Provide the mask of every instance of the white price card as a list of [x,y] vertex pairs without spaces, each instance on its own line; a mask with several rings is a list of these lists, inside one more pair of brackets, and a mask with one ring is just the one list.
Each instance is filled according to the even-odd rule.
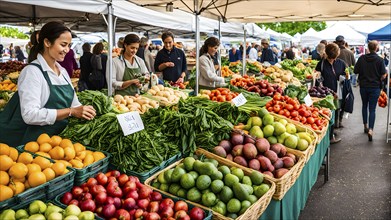
[[139,112],[135,111],[134,112],[130,112],[122,114],[118,114],[117,117],[119,123],[123,131],[124,135],[125,136],[135,133],[144,129],[144,126],[141,118]]
[[308,93],[304,99],[305,103],[308,107],[312,106],[313,102],[309,94]]
[[236,105],[234,106],[238,107],[245,104],[247,101],[245,97],[244,97],[242,93],[241,92],[238,96],[233,99],[232,98],[232,102]]

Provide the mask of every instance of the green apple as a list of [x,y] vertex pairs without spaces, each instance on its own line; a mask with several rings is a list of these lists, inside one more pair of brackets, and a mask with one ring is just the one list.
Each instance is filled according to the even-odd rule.
[[28,212],[24,209],[19,209],[18,211],[17,209],[15,216],[17,220],[24,219],[28,219],[29,217],[29,216]]
[[79,216],[78,215],[79,220],[90,220],[95,218],[94,213],[90,211],[84,211],[82,212],[81,212]]
[[32,220],[46,220],[45,216],[41,214],[34,214],[32,215],[27,219]]
[[52,204],[48,206],[46,211],[45,213],[45,217],[48,218],[49,218],[49,216],[53,213],[58,213],[63,212],[63,209],[59,207]]
[[75,215],[73,216],[78,216],[81,212],[80,208],[77,206],[72,204],[70,205],[65,209],[64,213],[64,217],[70,216]]
[[47,220],[62,220],[63,218],[62,214],[58,212],[52,212],[52,213],[48,215]]
[[0,219],[15,220],[15,211],[11,209],[6,209],[8,210],[4,210],[0,215]]
[[64,220],[78,220],[80,219],[76,216],[74,215],[70,215],[66,217],[65,216]]
[[36,200],[32,202],[29,206],[29,213],[32,214],[40,214],[45,212],[47,208],[47,205],[43,202],[39,200]]

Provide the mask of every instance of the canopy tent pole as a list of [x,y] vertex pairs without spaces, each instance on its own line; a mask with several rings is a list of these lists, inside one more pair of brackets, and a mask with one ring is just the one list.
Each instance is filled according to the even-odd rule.
[[218,37],[220,44],[218,52],[218,62],[219,66],[218,75],[221,76],[222,76],[221,67],[222,69],[221,60],[221,48],[220,46],[222,45],[221,38],[221,17],[219,17],[218,20]]
[[244,37],[243,52],[243,61],[242,68],[243,66],[242,75],[243,77],[246,73],[246,49],[247,51],[246,38],[247,32],[246,28],[246,24],[243,25],[244,31]]
[[[389,100],[386,100],[388,101],[387,109],[388,107],[387,116],[387,121],[386,128],[387,126],[386,133],[386,143],[388,143],[390,139],[389,136],[390,117],[390,99],[389,99],[390,95],[390,78],[391,62],[389,59],[388,67],[387,84],[386,89],[387,87],[387,96]],[[390,41],[389,56],[391,55],[391,43]]]
[[108,41],[109,45],[108,52],[108,58],[109,72],[107,82],[108,80],[108,95],[111,96],[113,95],[112,86],[113,65],[113,59],[112,55],[113,45],[113,9],[111,1],[110,1],[108,5]]
[[196,96],[198,95],[199,87],[199,67],[200,45],[200,40],[199,21],[199,11],[198,0],[194,0],[194,12],[195,16],[196,40],[196,86],[195,91],[194,91]]

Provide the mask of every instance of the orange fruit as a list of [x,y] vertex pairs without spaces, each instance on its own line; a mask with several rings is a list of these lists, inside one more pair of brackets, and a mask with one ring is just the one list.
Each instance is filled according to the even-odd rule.
[[27,152],[22,152],[19,156],[17,160],[17,162],[18,162],[22,163],[26,165],[31,163],[33,161],[33,157],[32,154],[31,154]]
[[13,190],[9,187],[4,185],[0,185],[0,202],[1,202],[13,197]]
[[63,160],[59,160],[55,161],[58,162],[62,163],[66,166],[72,167],[72,164],[67,161]]
[[15,148],[10,147],[10,151],[9,156],[13,161],[17,161],[19,153],[17,149]]
[[29,185],[32,187],[35,187],[43,184],[47,182],[46,177],[44,173],[42,172],[35,172],[31,174],[28,178]]
[[25,181],[24,183],[25,189],[26,190],[30,188],[31,188],[28,182],[29,181]]
[[51,137],[51,145],[52,147],[59,146],[62,140],[63,139],[59,136],[55,135]]
[[14,195],[16,195],[24,191],[25,190],[25,186],[24,183],[20,182],[13,182],[8,185],[13,191]]
[[0,185],[8,185],[10,179],[8,173],[4,171],[0,171]]
[[43,172],[46,178],[46,181],[49,181],[55,178],[56,176],[56,174],[52,168],[45,168],[47,169],[43,170]]
[[51,144],[47,143],[42,143],[44,144],[40,144],[40,146],[39,151],[41,152],[45,152],[45,153],[49,152],[52,148]]
[[52,159],[59,160],[64,158],[64,149],[59,146],[56,146],[48,152]]
[[49,143],[49,144],[51,143],[51,139],[49,135],[45,133],[44,133],[40,135],[37,140],[38,144],[40,145],[44,143]]
[[86,149],[84,145],[83,147],[83,145],[79,143],[76,143],[73,145],[76,153],[83,151]]
[[69,161],[72,165],[72,167],[77,168],[83,168],[83,163],[81,161],[74,159],[73,159]]
[[47,159],[43,157],[37,156],[38,157],[34,158],[32,163],[38,164],[41,168],[41,170],[43,170],[49,167],[51,167],[51,162]]
[[0,155],[0,171],[8,171],[11,167],[13,165],[13,161],[9,156],[5,155]]
[[52,157],[48,154],[48,153],[39,151],[39,152],[34,153],[38,155],[45,157],[50,158]]
[[71,171],[69,169],[65,169],[63,173],[60,175],[64,175],[68,173],[69,172]]
[[33,164],[28,164],[26,165],[28,169],[28,171],[27,175],[28,177],[31,173],[36,172],[42,171],[40,166],[38,164],[32,163]]
[[86,152],[86,154],[93,154],[93,151],[89,150],[85,150]]
[[37,142],[33,141],[34,142],[29,142],[25,145],[24,150],[32,152],[36,153],[35,152],[39,151],[39,144]]
[[84,160],[87,154],[88,153],[84,150],[77,153],[77,158],[81,159],[79,160]]
[[16,182],[20,182],[24,183],[26,180],[26,178],[24,177],[20,178],[16,178],[12,177],[11,180],[11,181]]
[[22,163],[15,163],[15,164],[11,166],[8,172],[10,176],[17,179],[22,178],[26,176],[28,172],[28,169],[26,165]]
[[53,164],[51,168],[52,169],[53,169],[57,177],[58,176],[59,176],[63,174],[66,168],[66,167],[63,163],[59,162],[57,162]]
[[94,159],[93,155],[89,154],[87,155],[86,155],[85,159],[83,161],[84,167],[85,167],[93,163],[94,163]]
[[105,157],[104,153],[100,152],[96,151],[98,152],[95,152],[92,154],[94,158],[94,162],[98,161],[105,158]]
[[61,141],[59,146],[63,148],[70,147],[74,148],[73,147],[73,144],[71,140],[67,139],[62,139],[62,141]]
[[68,161],[74,159],[76,155],[75,150],[74,151],[73,147],[65,147],[64,150],[64,155],[65,155],[64,159]]
[[9,156],[10,151],[10,147],[6,144],[2,143],[0,143],[0,155],[5,155]]

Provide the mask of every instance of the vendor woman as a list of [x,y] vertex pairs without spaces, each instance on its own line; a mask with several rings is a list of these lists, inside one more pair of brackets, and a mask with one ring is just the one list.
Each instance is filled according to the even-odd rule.
[[64,130],[67,125],[69,117],[75,117],[90,120],[94,118],[96,113],[92,106],[84,106],[80,103],[72,86],[71,81],[67,72],[58,62],[63,61],[65,56],[69,51],[72,38],[70,30],[61,23],[57,22],[49,22],[43,26],[40,32],[39,43],[32,52],[34,61],[22,70],[18,80],[18,90],[13,96],[0,115],[0,143],[5,143],[11,146],[15,147],[37,139],[40,134],[45,133],[51,136],[59,134]]
[[[135,34],[127,34],[124,39],[123,46],[122,55],[113,59],[113,65],[112,84],[115,94],[126,95],[133,95],[138,94],[141,86],[141,82],[143,77],[149,78],[148,71],[144,62],[140,57],[136,56],[139,46],[140,42],[140,38]],[[106,70],[106,74],[108,74],[110,70]],[[106,76],[107,79],[110,76]]]
[[217,87],[224,86],[225,84],[224,78],[217,75],[213,60],[214,55],[216,54],[220,43],[218,39],[214,37],[209,37],[204,43],[200,50],[200,55],[201,55],[199,59],[200,65],[200,70],[199,85],[201,89],[212,89]]

